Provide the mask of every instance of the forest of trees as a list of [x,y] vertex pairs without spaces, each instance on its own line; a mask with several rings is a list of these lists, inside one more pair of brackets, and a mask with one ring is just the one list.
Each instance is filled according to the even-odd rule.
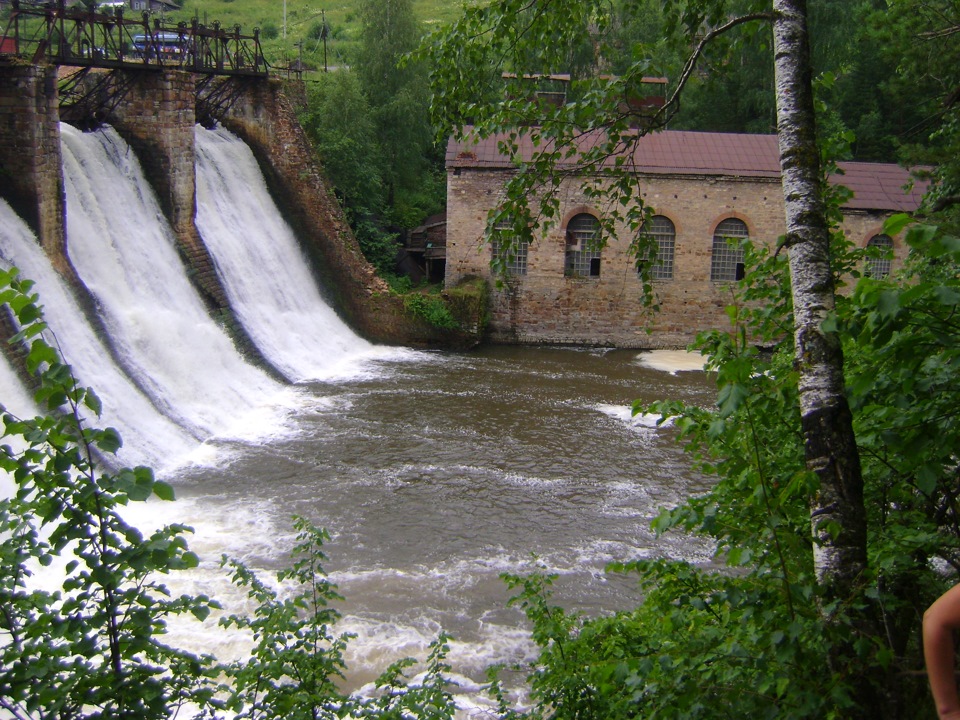
[[[422,37],[407,0],[366,4],[363,52],[351,70],[328,74],[313,87],[306,122],[367,252],[386,269],[393,234],[435,209],[443,196],[438,139],[469,124],[477,132],[529,133],[550,141],[508,188],[518,236],[545,218],[532,218],[524,203],[532,191],[548,194],[562,150],[584,129],[603,129],[612,149],[634,137],[621,100],[643,75],[671,77],[669,100],[652,124],[779,134],[788,232],[772,253],[745,241],[748,271],[729,310],[732,332],[708,332],[697,342],[718,382],[717,403],[708,409],[668,401],[646,409],[672,419],[693,465],[716,480],[710,491],[661,512],[656,531],[695,533],[714,540],[722,571],[660,558],[610,567],[637,575],[639,604],[597,619],[571,615],[551,603],[549,575],[506,577],[531,625],[540,656],[518,669],[530,685],[529,707],[511,707],[494,667],[489,688],[504,720],[671,718],[932,718],[920,640],[921,615],[960,572],[960,251],[957,172],[960,7],[951,0],[499,0],[473,7],[414,51]],[[300,523],[292,567],[280,575],[303,590],[283,598],[241,564],[225,561],[234,582],[248,589],[252,614],[223,618],[222,625],[247,629],[257,641],[249,659],[225,665],[163,644],[165,619],[185,612],[203,619],[217,604],[207,597],[168,597],[158,577],[197,564],[177,525],[145,537],[122,521],[118,506],[173,492],[146,468],[106,471],[97,460],[119,448],[117,433],[80,422],[81,406],[97,411],[98,398],[77,385],[56,349],[42,338],[42,315],[30,288],[12,272],[0,274],[0,297],[18,321],[27,366],[38,375],[38,402],[50,415],[24,420],[4,413],[5,441],[0,464],[18,486],[0,505],[0,708],[10,718],[168,718],[187,703],[202,713],[257,718],[453,718],[455,709],[444,677],[446,637],[437,638],[420,683],[408,683],[403,661],[386,670],[377,698],[351,698],[337,690],[346,639],[336,634],[335,590],[322,574],[322,532]],[[932,192],[917,218],[891,218],[887,232],[903,234],[912,252],[901,275],[882,278],[860,277],[863,255],[836,230],[844,192],[828,190],[821,178],[835,160],[848,157],[932,163]],[[560,107],[532,104],[521,94],[504,93],[502,74],[566,70],[575,77],[568,102]],[[623,200],[625,218],[639,228],[644,220],[634,177],[615,172],[598,192]],[[71,551],[63,587],[53,592],[34,584],[29,570]]]
[[360,12],[361,29],[359,50],[352,66],[309,80],[309,106],[301,120],[316,145],[326,172],[335,186],[364,254],[383,275],[392,275],[400,232],[417,226],[425,217],[444,209],[445,179],[443,168],[443,147],[431,123],[429,113],[430,98],[425,64],[402,60],[418,46],[424,34],[409,0],[388,0],[384,2],[364,2]]

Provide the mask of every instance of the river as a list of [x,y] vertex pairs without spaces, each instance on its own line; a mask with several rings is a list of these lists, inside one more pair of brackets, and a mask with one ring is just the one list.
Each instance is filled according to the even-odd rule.
[[[656,428],[655,418],[631,418],[632,400],[680,399],[696,405],[712,402],[712,382],[702,371],[669,371],[691,363],[680,353],[554,348],[486,347],[466,354],[414,353],[399,360],[369,365],[353,379],[302,385],[303,397],[286,435],[263,444],[218,442],[219,466],[188,469],[174,477],[179,502],[162,506],[161,518],[191,523],[197,531],[191,543],[204,560],[189,589],[232,600],[234,610],[245,607],[217,566],[222,551],[268,572],[282,565],[293,542],[290,518],[297,514],[330,531],[327,569],[344,598],[340,630],[357,634],[348,651],[350,688],[370,682],[393,661],[406,656],[422,658],[441,628],[453,637],[450,657],[465,718],[486,704],[475,694],[487,665],[531,659],[533,651],[521,612],[506,606],[510,593],[499,577],[501,572],[522,573],[541,567],[559,575],[555,588],[558,604],[590,615],[629,607],[639,599],[633,578],[607,577],[602,568],[610,561],[665,556],[708,562],[711,548],[682,536],[656,538],[649,526],[658,509],[704,488],[704,479],[693,473],[671,427]],[[196,648],[232,657],[246,645],[243,636],[194,628]]]

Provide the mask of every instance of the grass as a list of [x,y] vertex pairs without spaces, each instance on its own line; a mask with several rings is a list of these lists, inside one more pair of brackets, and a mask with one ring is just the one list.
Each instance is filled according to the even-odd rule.
[[[168,21],[188,20],[196,16],[201,22],[208,25],[218,20],[222,26],[229,28],[239,24],[244,34],[251,34],[255,26],[261,29],[264,52],[269,62],[275,65],[284,66],[298,58],[302,41],[302,56],[305,64],[322,69],[324,57],[323,43],[316,37],[324,16],[330,29],[327,44],[328,66],[350,65],[357,45],[360,29],[359,10],[363,0],[223,0],[185,0],[182,10],[165,16]],[[462,0],[414,0],[414,11],[423,24],[425,32],[438,25],[456,19],[461,12]],[[284,37],[284,6],[286,10],[286,37]]]

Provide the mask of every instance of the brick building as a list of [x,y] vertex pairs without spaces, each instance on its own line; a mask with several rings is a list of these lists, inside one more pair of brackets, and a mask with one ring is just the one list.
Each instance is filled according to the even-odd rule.
[[[560,221],[545,234],[541,233],[511,261],[506,282],[492,284],[491,334],[494,340],[508,342],[582,344],[645,348],[684,346],[701,330],[730,327],[723,309],[731,300],[730,284],[743,272],[742,253],[725,242],[728,237],[745,237],[772,245],[785,231],[777,136],[665,131],[641,138],[632,157],[632,169],[640,175],[642,200],[655,214],[648,229],[661,250],[651,270],[660,311],[654,314],[642,304],[642,285],[630,246],[633,236],[624,225],[601,251],[585,240],[592,237],[602,210],[584,193],[584,179],[566,178],[559,187]],[[517,169],[497,148],[497,137],[479,141],[449,141],[446,157],[448,193],[445,285],[451,287],[467,276],[490,277],[491,245],[483,240],[488,211],[502,201],[504,181]],[[869,244],[892,249],[888,260],[872,260],[870,271],[882,274],[898,267],[906,253],[901,240],[881,234],[884,219],[895,212],[916,210],[923,192],[919,182],[909,190],[910,172],[895,165],[874,163],[840,163],[844,175],[836,179],[855,193],[843,209],[846,237],[861,246]],[[520,146],[528,158],[532,148]]]

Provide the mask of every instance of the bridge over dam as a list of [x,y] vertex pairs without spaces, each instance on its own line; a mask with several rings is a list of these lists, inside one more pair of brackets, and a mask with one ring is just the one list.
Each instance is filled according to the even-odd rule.
[[0,52],[0,195],[32,229],[56,268],[83,296],[84,290],[68,259],[60,121],[85,129],[104,123],[113,126],[135,152],[175,235],[190,276],[213,313],[228,316],[231,310],[211,257],[196,227],[195,125],[199,122],[221,125],[245,141],[255,155],[277,205],[296,234],[331,305],[361,335],[374,342],[420,346],[454,346],[472,344],[473,336],[444,333],[409,315],[364,258],[318,160],[298,121],[291,97],[302,91],[298,82],[273,76],[249,63],[246,70],[184,67],[167,62],[120,62],[113,52],[113,60],[81,55],[80,60]]

